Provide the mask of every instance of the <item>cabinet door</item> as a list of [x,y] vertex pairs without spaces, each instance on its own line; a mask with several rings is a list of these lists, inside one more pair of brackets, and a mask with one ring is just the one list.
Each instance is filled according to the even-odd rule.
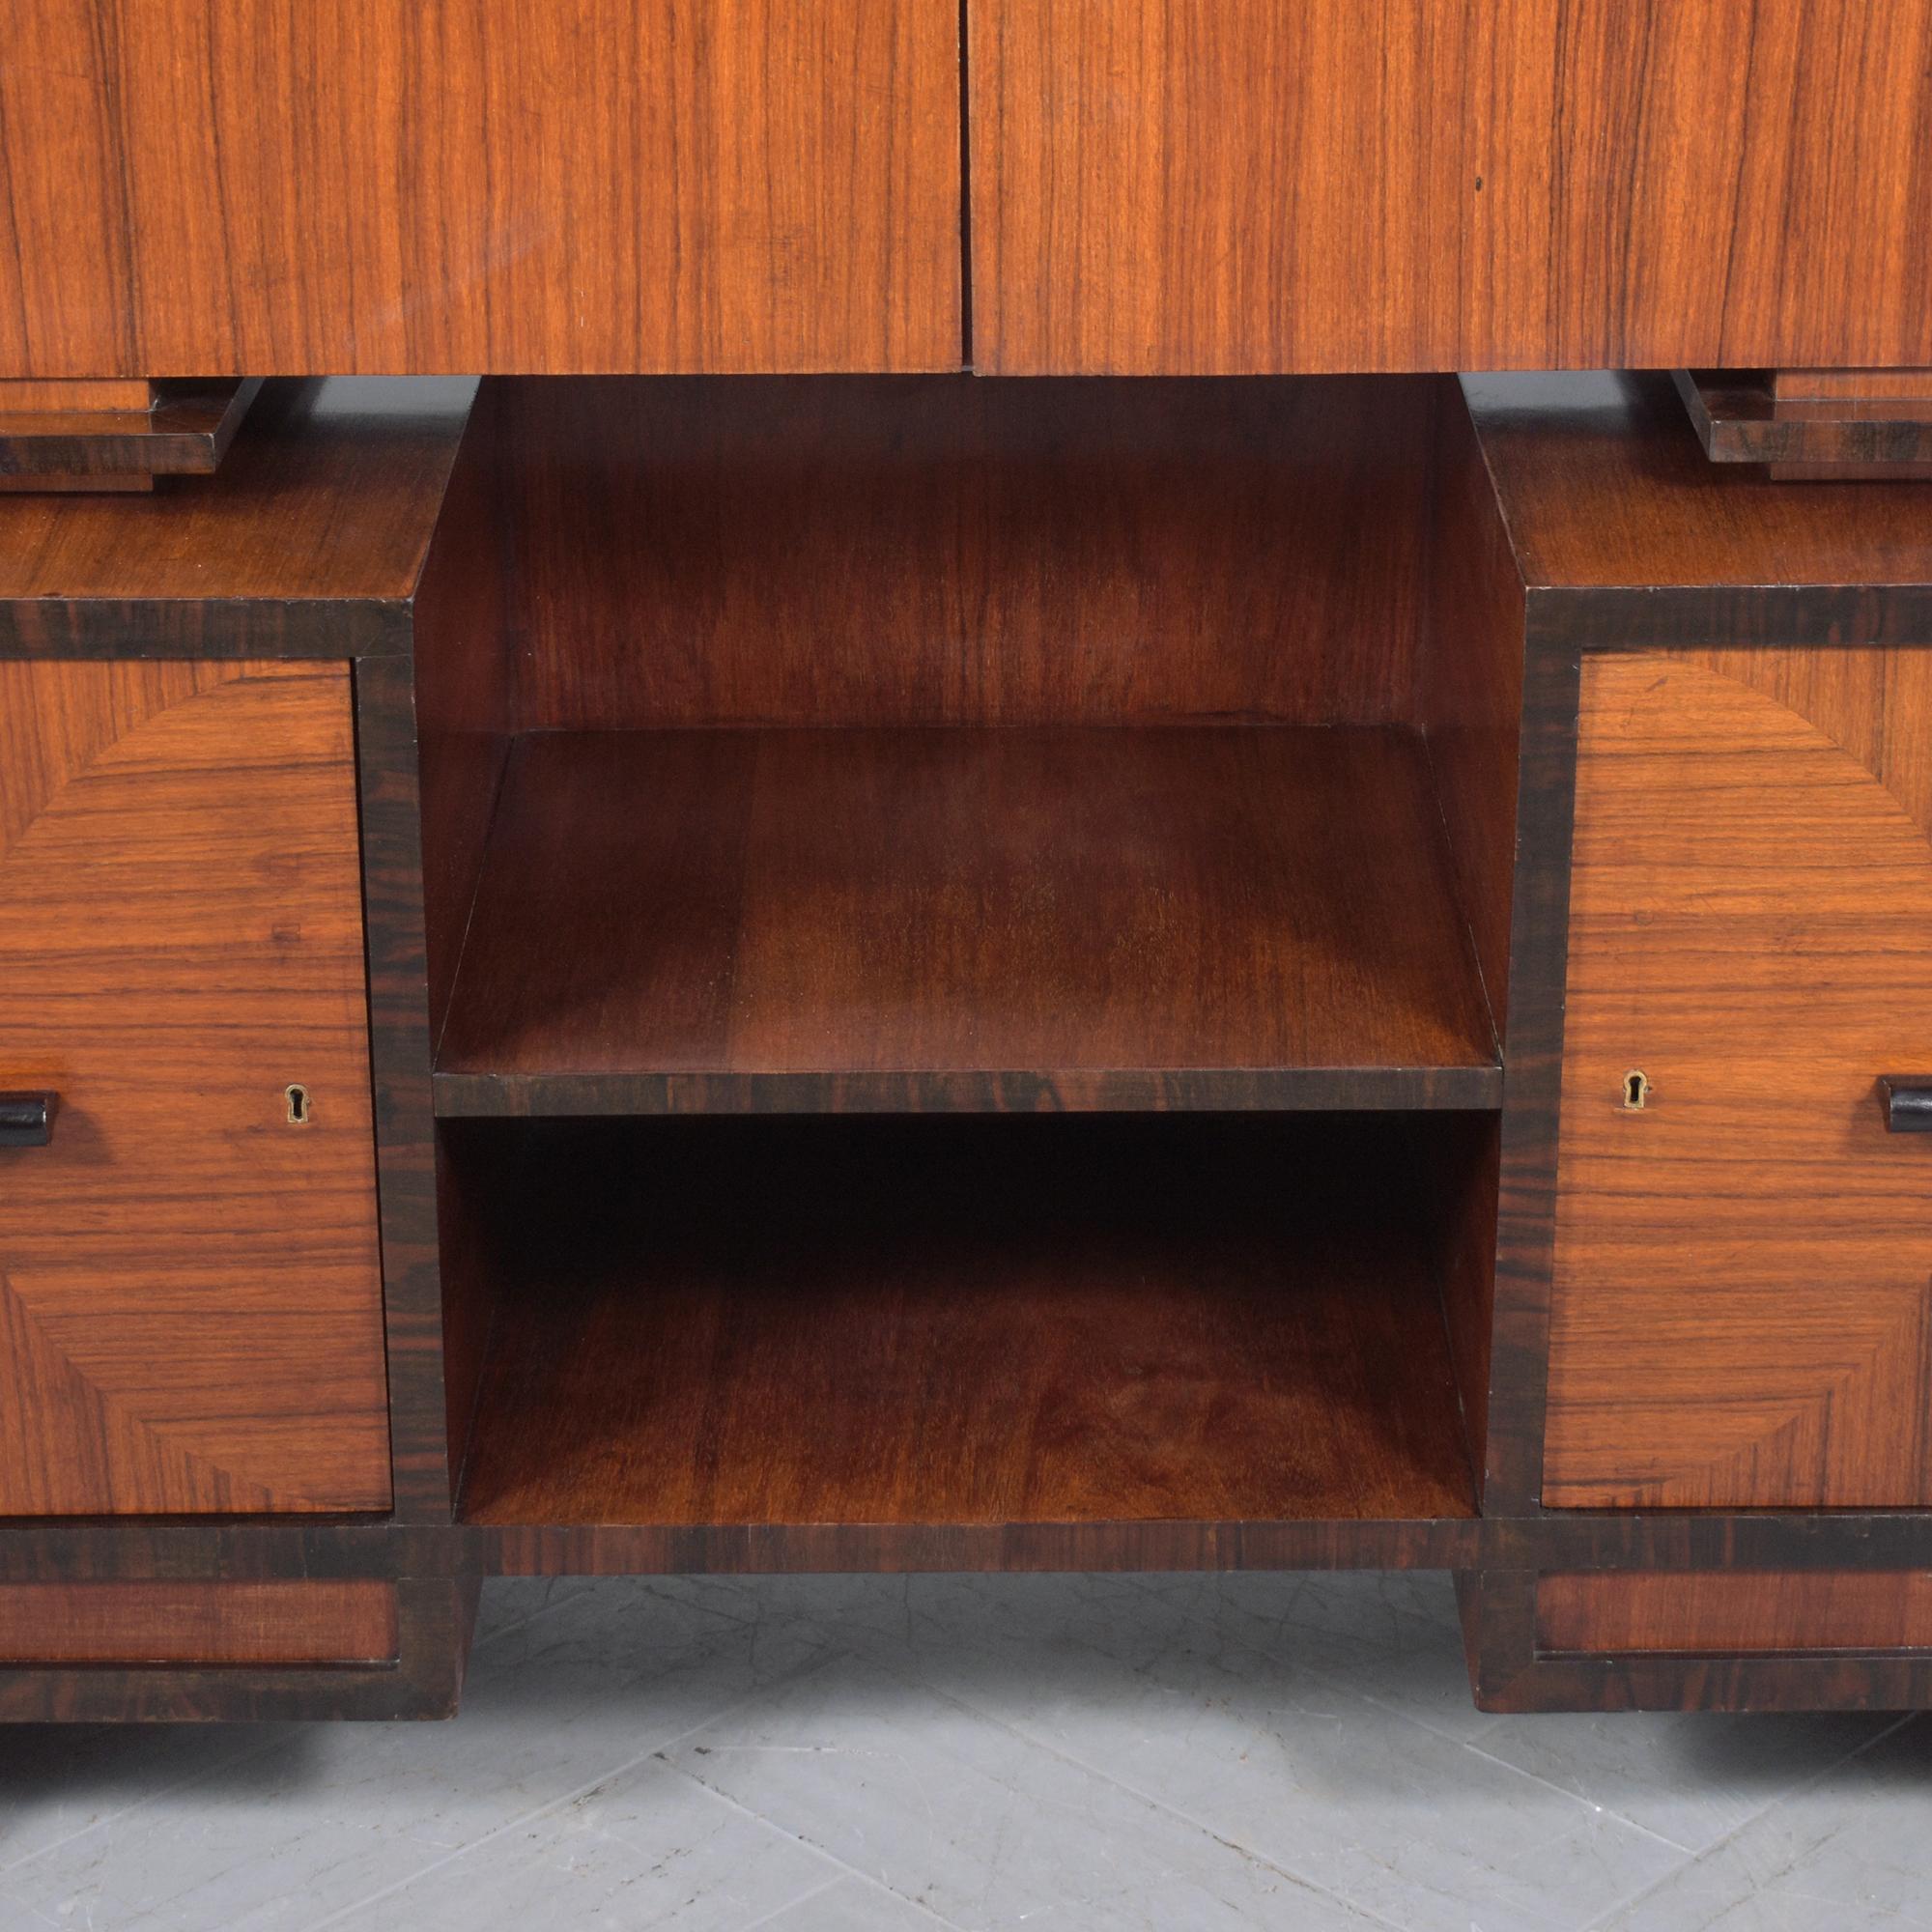
[[959,0],[0,0],[0,378],[263,374],[785,372],[956,368],[962,356]]
[[1932,1136],[1888,1132],[1878,1078],[1932,1068],[1932,650],[1824,648],[1591,657],[1583,664],[1544,1500],[1565,1506],[1923,1507],[1932,1494]]
[[1201,373],[1932,363],[1932,254],[1921,238],[1932,188],[1932,0],[969,0],[975,346],[979,366],[993,372]]
[[332,665],[0,663],[0,1090],[54,1093],[59,1103],[47,1145],[0,1149],[0,1515],[380,1510],[390,1496],[352,705],[348,668]]

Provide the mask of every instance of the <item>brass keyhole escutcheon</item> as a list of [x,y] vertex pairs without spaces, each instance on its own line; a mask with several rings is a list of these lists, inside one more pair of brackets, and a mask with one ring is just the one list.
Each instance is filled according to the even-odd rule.
[[1623,1086],[1623,1106],[1625,1111],[1634,1112],[1643,1111],[1647,1108],[1651,1089],[1648,1077],[1642,1070],[1632,1070],[1625,1075]]
[[313,1123],[313,1110],[310,1095],[306,1087],[299,1084],[290,1084],[285,1090],[288,1123],[293,1126],[305,1127]]

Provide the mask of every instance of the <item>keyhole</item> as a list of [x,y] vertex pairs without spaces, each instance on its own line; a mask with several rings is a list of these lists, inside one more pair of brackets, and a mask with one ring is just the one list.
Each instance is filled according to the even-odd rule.
[[285,1089],[288,1124],[300,1127],[310,1124],[312,1120],[310,1097],[306,1088],[298,1084],[292,1084]]
[[1624,1106],[1627,1111],[1643,1111],[1647,1105],[1650,1084],[1646,1074],[1639,1070],[1633,1070],[1624,1077]]

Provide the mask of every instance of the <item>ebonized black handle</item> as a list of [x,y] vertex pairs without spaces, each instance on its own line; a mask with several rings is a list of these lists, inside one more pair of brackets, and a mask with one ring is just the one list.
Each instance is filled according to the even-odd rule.
[[57,1104],[56,1095],[50,1093],[29,1094],[0,1093],[0,1148],[30,1148],[46,1146],[50,1143]]
[[1913,1075],[1881,1075],[1880,1085],[1889,1130],[1895,1132],[1932,1132],[1932,1074]]

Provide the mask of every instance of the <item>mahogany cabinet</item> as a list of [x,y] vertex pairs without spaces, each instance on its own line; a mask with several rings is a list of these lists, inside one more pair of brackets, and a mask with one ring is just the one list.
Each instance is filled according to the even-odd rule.
[[479,1580],[498,1574],[1411,1566],[1455,1573],[1477,1698],[1496,1710],[1932,1706],[1932,0],[1458,0],[1411,8],[1197,0],[0,0],[0,1719],[433,1717],[456,1708]]
[[270,383],[215,472],[127,493],[0,496],[0,730],[5,736],[0,1088],[59,1096],[48,1144],[0,1150],[9,1495],[0,1539],[0,1713],[17,1717],[420,1715],[452,1709],[482,1575],[785,1569],[1433,1566],[1458,1574],[1478,1696],[1496,1708],[1916,1705],[1932,1694],[1923,1307],[1932,1256],[1914,1102],[1928,1058],[1925,680],[1932,671],[1932,505],[1917,483],[1789,483],[1711,463],[1665,377],[1314,378],[1009,383],[955,377]]
[[[1926,1695],[1923,1519],[1932,1404],[1926,1327],[1932,1265],[1924,1141],[1909,1116],[1932,1018],[1924,927],[1932,872],[1924,708],[1932,662],[1923,582],[1931,506],[1918,483],[1820,485],[1721,478],[1679,434],[1676,399],[1660,380],[1595,378],[1557,384],[1487,379],[1469,389],[1524,611],[1523,809],[1494,1336],[1489,1497],[1537,1509],[1548,1540],[1532,1563],[1463,1581],[1478,1690],[1493,1706],[1917,1704]],[[1569,1560],[1585,1536],[1614,1558],[1595,1569]]]

